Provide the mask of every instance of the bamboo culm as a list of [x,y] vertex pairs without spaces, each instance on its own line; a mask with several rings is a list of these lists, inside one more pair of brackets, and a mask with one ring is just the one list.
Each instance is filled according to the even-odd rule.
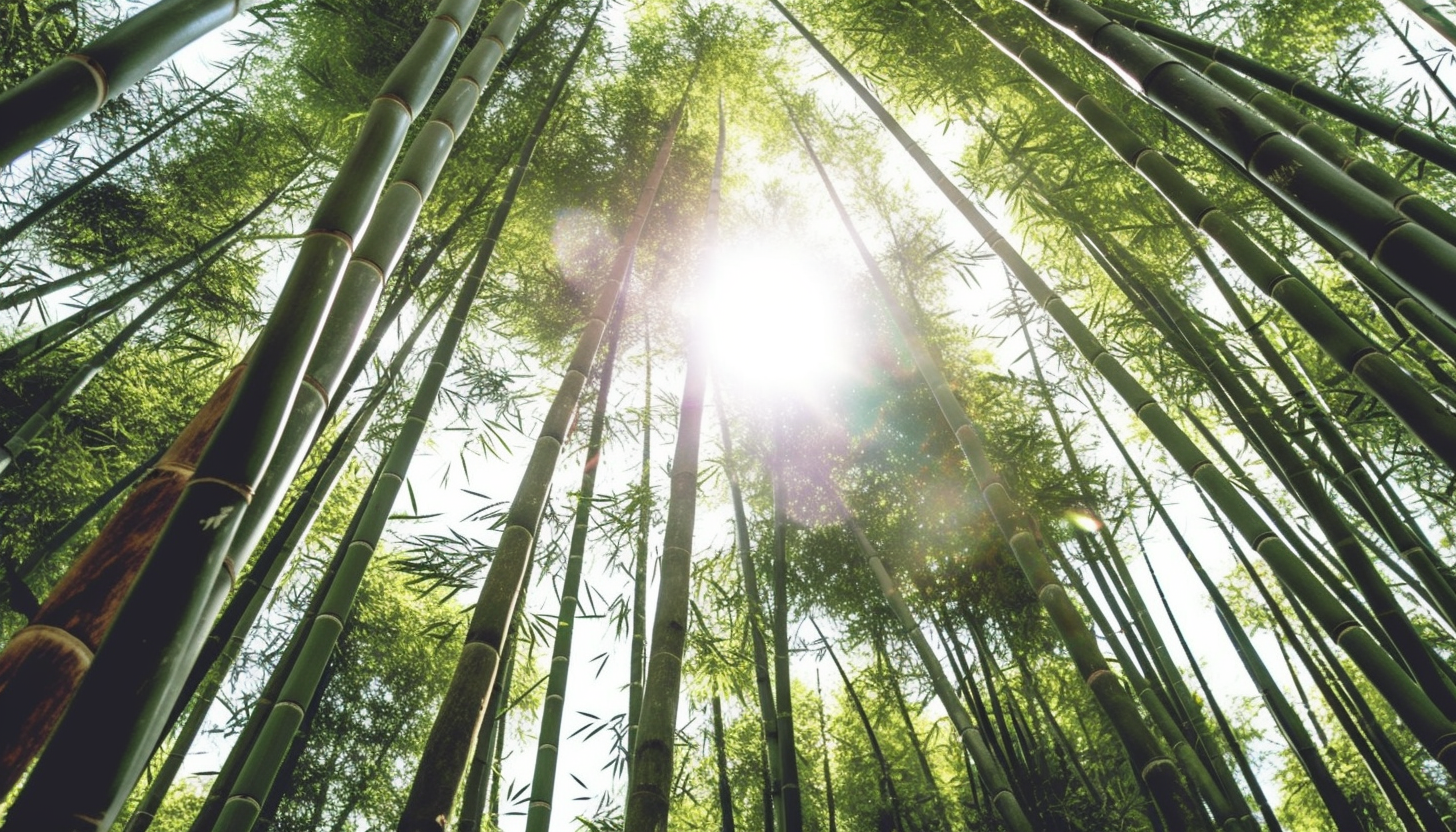
[[[201,646],[198,624],[215,616],[225,592],[218,592],[228,551],[248,503],[270,461],[355,241],[360,239],[408,127],[437,84],[461,34],[473,17],[479,0],[446,0],[376,96],[354,145],[309,224],[302,246],[228,407],[160,531],[106,638],[112,649],[100,651],[8,815],[5,829],[21,830],[78,824],[77,828],[108,828],[141,772],[163,730],[183,677]],[[510,36],[520,12],[508,19],[509,28],[490,30],[489,37]]]
[[[666,832],[673,794],[678,702],[681,696],[682,664],[689,621],[692,555],[695,524],[702,414],[707,384],[707,354],[701,331],[702,321],[688,321],[684,384],[679,410],[661,558],[657,602],[652,622],[642,698],[641,721],[632,753],[632,777],[624,814],[624,828],[649,832]],[[717,248],[720,192],[726,139],[726,122],[720,98],[716,154],[705,214],[702,250],[705,263]],[[700,291],[704,281],[700,276],[688,291]],[[686,105],[686,89],[681,107]]]
[[[876,261],[857,231],[822,165],[801,131],[799,135],[849,236],[853,241],[887,312],[961,448],[978,487],[1032,589],[1038,597],[1071,654],[1078,671],[1114,725],[1134,767],[1151,792],[1168,824],[1181,828],[1205,829],[1198,807],[1171,759],[1162,752],[1130,694],[1109,668],[1083,618],[1052,571],[1034,536],[1022,524],[1023,512],[987,456],[981,437],[920,337],[913,319],[902,307]],[[863,97],[869,94],[837,61],[831,62],[837,72]],[[832,58],[817,40],[811,40],[823,58]],[[808,40],[811,36],[796,20],[790,19]],[[775,0],[774,4],[787,18],[788,12]],[[993,250],[1006,241],[998,237]],[[1010,826],[1017,822],[1007,816]]]
[[183,47],[241,14],[259,0],[162,0],[126,20],[96,40],[0,94],[0,167],[7,166],[23,153],[116,98]]

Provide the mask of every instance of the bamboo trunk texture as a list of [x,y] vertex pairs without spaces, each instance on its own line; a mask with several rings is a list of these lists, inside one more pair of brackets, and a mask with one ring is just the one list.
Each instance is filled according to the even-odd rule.
[[[477,735],[488,695],[499,668],[499,660],[529,563],[536,530],[559,453],[586,378],[625,279],[632,245],[624,245],[596,302],[538,438],[521,485],[507,515],[505,529],[467,630],[466,641],[426,743],[398,824],[400,832],[438,830],[450,814]],[[506,192],[512,196],[518,190],[536,145],[575,65],[570,61],[555,83],[522,151]],[[655,198],[679,117],[675,116],[647,189]],[[646,192],[627,240],[634,245],[652,202]],[[493,218],[493,230],[486,235],[491,248],[500,231]]]
[[[682,690],[682,664],[689,622],[691,561],[695,525],[702,415],[707,383],[707,346],[703,341],[701,320],[688,320],[684,385],[680,404],[660,567],[657,603],[653,617],[642,700],[641,721],[632,753],[632,777],[624,815],[624,828],[655,832],[666,832],[673,791],[678,705]],[[716,155],[706,210],[702,263],[709,259],[717,246],[720,193],[726,138],[726,125],[720,98]],[[690,284],[689,293],[704,285],[703,274]]]
[[633,754],[640,725],[643,687],[646,670],[647,614],[647,590],[650,528],[654,495],[651,483],[652,408],[653,403],[651,332],[650,319],[644,323],[644,396],[640,428],[642,440],[642,451],[638,487],[638,511],[633,570],[633,593],[631,618],[627,723],[625,756],[629,784],[632,776]]
[[7,166],[19,156],[123,93],[180,49],[236,17],[259,0],[163,0],[134,15],[77,52],[68,55],[0,95],[0,167]]
[[[1051,569],[1033,536],[1023,525],[1023,513],[986,454],[979,432],[958,400],[919,335],[914,321],[901,305],[854,226],[822,164],[801,131],[801,139],[847,231],[863,259],[884,306],[939,407],[947,425],[955,435],[984,499],[1027,579],[1069,651],[1080,676],[1086,681],[1124,744],[1133,768],[1150,790],[1167,824],[1178,829],[1206,829],[1199,808],[1172,761],[1163,753],[1128,691],[1110,670],[1082,616]],[[873,101],[865,88],[776,0],[771,1],[866,102]],[[996,234],[992,248],[1000,253],[1006,242]]]
[[1218,61],[1259,82],[1343,120],[1447,170],[1456,173],[1456,148],[1389,115],[1366,107],[1332,92],[1306,79],[1270,66],[1247,56],[1168,27],[1099,5],[1098,10],[1111,19],[1159,41],[1186,49],[1208,59]]
[[4,830],[23,830],[53,827],[108,828],[136,781],[162,733],[184,677],[202,644],[198,626],[216,614],[223,594],[217,591],[230,545],[273,454],[355,241],[360,239],[410,122],[436,87],[461,34],[474,16],[478,0],[446,0],[374,99],[357,140],[309,224],[309,230],[229,405],[165,520],[136,579],[106,638],[112,649],[100,651],[10,812]]
[[[1102,60],[1190,132],[1212,142],[1251,175],[1280,194],[1361,253],[1449,323],[1456,323],[1456,302],[1444,288],[1456,273],[1456,247],[1404,216],[1309,149],[1280,132],[1274,124],[1165,51],[1078,0],[1020,0],[1052,26]],[[1119,155],[1141,171],[1142,161],[1156,155],[1127,156],[1139,148],[1118,147]],[[1204,215],[1192,220],[1212,235],[1221,221]],[[1099,115],[1111,112],[1099,106]],[[1447,463],[1456,465],[1456,453]]]

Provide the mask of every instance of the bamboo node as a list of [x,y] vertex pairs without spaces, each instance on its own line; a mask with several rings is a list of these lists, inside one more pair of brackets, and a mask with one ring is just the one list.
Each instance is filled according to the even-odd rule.
[[1085,681],[1089,688],[1093,686],[1100,677],[1104,675],[1110,677],[1115,681],[1116,677],[1108,668],[1099,668],[1088,675]]
[[383,93],[375,97],[374,101],[384,101],[391,102],[399,106],[412,121],[415,115],[411,106],[401,97],[393,93]]
[[318,394],[324,405],[327,406],[330,398],[327,388],[316,377],[309,373],[305,373],[301,380],[304,386],[313,388]]
[[32,624],[20,629],[11,639],[9,647],[13,648],[27,641],[48,641],[64,647],[79,657],[88,666],[94,655],[92,649],[71,632],[56,626],[43,624]]
[[109,86],[106,69],[92,57],[79,53],[72,53],[67,55],[62,59],[79,63],[85,67],[91,74],[97,86],[97,99],[90,109],[94,111],[100,108],[106,101],[109,95]]
[[[242,497],[245,501],[250,503],[254,492],[250,486],[214,477],[194,477],[187,482],[188,487],[199,484],[213,484],[220,485]],[[209,528],[216,528],[233,511],[234,507],[228,506],[219,509],[219,514],[215,516],[217,523]],[[215,518],[206,518],[210,522]]]

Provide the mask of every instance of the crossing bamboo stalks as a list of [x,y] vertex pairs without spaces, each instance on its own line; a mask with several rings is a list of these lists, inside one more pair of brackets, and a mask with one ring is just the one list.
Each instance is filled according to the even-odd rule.
[[259,1],[255,0],[162,0],[131,17],[96,40],[0,94],[0,168],[8,165],[23,153],[116,98],[183,47],[223,25]]
[[715,407],[719,417],[720,434],[724,460],[723,466],[729,484],[730,500],[734,511],[735,550],[738,555],[753,654],[755,683],[765,749],[768,760],[767,773],[771,795],[771,820],[776,828],[783,829],[782,810],[779,785],[781,781],[778,726],[774,711],[774,697],[763,624],[763,606],[751,550],[751,538],[745,506],[733,456],[733,447],[722,397],[721,385],[714,385]]
[[30,443],[48,426],[55,415],[86,388],[89,384],[135,335],[150,323],[193,280],[227,252],[226,243],[187,278],[178,281],[141,310],[111,339],[87,360],[48,398],[37,407],[0,447],[0,474],[6,472]]
[[[586,378],[625,279],[633,248],[640,234],[661,179],[683,109],[681,104],[672,120],[648,184],[605,286],[601,290],[540,433],[519,489],[506,518],[506,525],[469,625],[464,647],[424,748],[397,828],[402,832],[437,830],[451,811],[499,664],[500,653],[514,614],[555,463]],[[513,196],[523,179],[531,154],[551,113],[548,105],[537,120],[506,189]],[[559,99],[569,74],[562,73],[547,100],[552,107]],[[486,236],[493,247],[499,227]]]
[[[1007,53],[1092,129],[1128,165],[1144,177],[1190,223],[1212,237],[1255,284],[1278,303],[1335,362],[1382,402],[1408,429],[1450,467],[1456,468],[1456,417],[1393,360],[1321,302],[1306,282],[1285,270],[1239,228],[1235,222],[1177,170],[1176,166],[1105,106],[1037,50],[1007,37],[976,13],[969,20],[989,41]],[[1265,138],[1258,153],[1288,153],[1300,170],[1298,188],[1329,187],[1340,194],[1321,199],[1349,199],[1344,205],[1381,217],[1396,211],[1388,205],[1369,206],[1367,202],[1379,199],[1278,131],[1276,127],[1220,91],[1188,67],[1165,56],[1163,66],[1173,75],[1185,74],[1217,100],[1227,100],[1231,120],[1248,120],[1248,129],[1260,128]],[[1329,224],[1310,203],[1313,191],[1294,193],[1290,182],[1278,183],[1251,169],[1258,180],[1322,223]],[[1445,246],[1444,242],[1406,218],[1388,219],[1395,235],[1425,235]],[[1245,165],[1252,156],[1224,139],[1229,136],[1198,133]],[[1315,166],[1349,183],[1350,188],[1311,181]],[[1109,39],[1138,37],[1108,22]],[[1385,252],[1394,252],[1393,239],[1381,242]],[[1079,0],[1056,0],[1084,8]],[[1451,263],[1456,265],[1456,249],[1452,249]]]
[[[659,587],[650,636],[640,723],[633,755],[632,779],[624,813],[625,829],[666,832],[673,791],[678,702],[681,696],[682,664],[689,621],[691,562],[695,524],[702,414],[707,382],[707,355],[700,320],[688,320],[684,385],[680,404],[659,573]],[[705,217],[702,263],[710,262],[717,246],[720,193],[726,138],[726,123],[720,98],[718,113],[718,140]],[[699,291],[705,281],[700,278],[688,291]],[[781,744],[784,726],[780,707]]]
[[560,589],[561,602],[556,625],[549,676],[542,711],[526,824],[526,832],[547,832],[551,818],[576,612],[585,550],[597,475],[600,467],[607,408],[624,311],[623,304],[619,301],[601,368],[586,453],[586,459],[579,489],[567,562]]
[[[503,670],[492,687],[477,737],[475,749],[464,785],[459,826],[460,832],[477,832],[482,829],[498,829],[498,806],[505,713],[501,703],[510,698],[518,648],[521,635],[520,619],[524,609],[523,604],[518,610],[503,658]],[[484,818],[487,794],[491,795],[490,819]],[[530,584],[530,567],[524,582]]]
[[[444,0],[436,15],[382,87],[339,174],[321,202],[267,324],[254,346],[250,362],[185,486],[149,546],[150,553],[107,635],[111,650],[100,652],[9,814],[5,829],[30,829],[77,824],[77,828],[107,828],[141,772],[164,727],[182,679],[201,645],[198,625],[218,612],[225,559],[248,503],[270,461],[352,248],[363,232],[410,122],[434,90],[461,34],[473,17],[478,0]],[[152,536],[147,527],[136,527],[133,535]],[[497,28],[488,34],[499,39],[510,31]]]
[[[1019,520],[1023,513],[988,458],[977,429],[954,394],[920,336],[913,320],[901,305],[854,226],[822,164],[801,131],[800,136],[809,155],[890,316],[915,365],[936,400],[948,427],[956,436],[983,497],[1027,579],[1069,651],[1080,676],[1086,681],[1119,735],[1135,771],[1150,790],[1169,826],[1192,829],[1205,828],[1196,804],[1172,760],[1163,753],[1128,692],[1111,671],[1084,620],[1048,564],[1035,539]],[[859,92],[865,89],[836,60],[830,63]],[[830,58],[818,40],[810,40],[823,57]],[[806,40],[813,37],[791,18]],[[773,0],[786,17],[788,11]]]
[[[1217,146],[1248,173],[1283,196],[1373,262],[1399,284],[1428,305],[1448,323],[1456,323],[1456,303],[1443,288],[1456,272],[1456,247],[1401,214],[1307,148],[1277,130],[1275,125],[1157,46],[1109,19],[1079,0],[1022,0],[1046,21],[1105,62],[1177,122]],[[1140,140],[1136,146],[1113,145],[1123,159],[1146,175],[1150,156]],[[1089,124],[1107,120],[1110,110],[1085,101],[1085,93],[1068,101]],[[1212,235],[1223,222],[1209,207],[1189,219]]]
[[8,370],[41,353],[109,315],[169,276],[189,266],[237,238],[239,234],[282,197],[302,173],[288,179],[285,183],[268,194],[257,206],[198,246],[151,271],[106,297],[89,303],[86,307],[10,345],[0,352],[0,371]]
[[[181,708],[191,701],[191,711],[172,741],[172,745],[125,827],[123,832],[147,832],[202,725],[208,711],[243,646],[243,642],[323,504],[392,385],[398,379],[420,336],[425,332],[449,295],[442,292],[401,346],[364,405],[352,416],[287,516],[251,566],[213,628],[182,689],[171,723],[181,717]],[[252,718],[234,742],[234,749],[250,748],[262,723]],[[236,767],[225,764],[216,782],[229,786]],[[279,667],[289,666],[292,662],[280,661]],[[277,696],[264,694],[269,703]]]
[[1424,0],[1398,0],[1424,22],[1438,35],[1452,45],[1456,47],[1456,24],[1448,18],[1434,5]]
[[1208,59],[1217,61],[1243,74],[1296,99],[1301,100],[1449,171],[1456,172],[1456,148],[1389,115],[1366,107],[1323,88],[1309,80],[1277,69],[1247,56],[1168,27],[1099,5],[1098,10],[1107,17],[1156,40],[1186,49]]
[[914,647],[927,674],[930,678],[938,700],[945,709],[963,746],[975,765],[975,772],[987,789],[991,803],[1013,832],[1029,832],[1033,826],[1012,791],[1007,775],[990,751],[979,728],[974,725],[946,675],[940,662],[894,579],[889,573],[872,542],[836,492],[833,497],[842,509],[845,523],[876,580],[904,635]]

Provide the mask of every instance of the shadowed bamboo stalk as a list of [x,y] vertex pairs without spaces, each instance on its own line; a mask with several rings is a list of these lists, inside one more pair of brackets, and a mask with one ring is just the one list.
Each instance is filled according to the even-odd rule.
[[1189,50],[1207,59],[1214,60],[1296,99],[1301,100],[1449,171],[1456,172],[1456,148],[1389,115],[1366,107],[1332,92],[1304,78],[1280,70],[1249,57],[1177,30],[1110,8],[1098,6],[1100,12],[1134,30],[1163,42]]
[[[926,347],[912,319],[901,304],[851,220],[823,166],[802,131],[799,135],[847,231],[861,256],[885,308],[959,444],[978,487],[1032,589],[1040,601],[1072,657],[1080,677],[1086,682],[1120,737],[1138,776],[1148,787],[1168,825],[1181,829],[1206,829],[1196,803],[1172,761],[1162,751],[1127,690],[1109,668],[1085,622],[1051,569],[1035,538],[1022,523],[1023,512],[989,460],[978,431]],[[828,55],[816,39],[812,42],[824,57]],[[806,40],[812,37],[794,20]],[[788,11],[772,0],[787,17]],[[834,61],[836,72],[844,68]],[[853,82],[857,92],[864,88]]]
[[772,559],[772,612],[774,719],[777,730],[778,765],[779,779],[777,792],[781,807],[779,828],[787,832],[803,832],[803,805],[798,773],[798,761],[792,703],[791,659],[788,629],[788,531],[786,481],[788,467],[784,462],[786,450],[782,435],[782,412],[776,414],[773,429],[773,456],[767,463],[772,502],[770,555]]
[[[1456,468],[1456,417],[1390,357],[1327,307],[1305,282],[1283,268],[1239,228],[1232,218],[1178,171],[1175,165],[1042,53],[1007,36],[987,23],[982,13],[968,19],[993,44],[1004,51],[1094,131],[1117,156],[1146,179],[1188,222],[1214,239],[1250,279],[1284,309],[1331,359],[1382,402],[1408,429],[1450,467]],[[1340,199],[1348,210],[1368,210],[1369,223],[1386,222],[1392,236],[1379,242],[1383,256],[1400,257],[1397,238],[1409,237],[1414,245],[1449,246],[1438,237],[1397,213],[1395,209],[1277,130],[1275,126],[1217,88],[1187,66],[1164,56],[1161,73],[1185,74],[1211,97],[1228,103],[1229,136],[1246,117],[1248,130],[1261,129],[1258,153],[1286,154],[1299,169],[1297,194],[1294,184],[1249,168],[1252,149],[1239,147],[1221,134],[1198,133],[1241,164],[1263,184],[1357,248],[1362,247],[1320,215],[1321,208],[1310,205],[1315,187],[1331,189],[1322,206],[1330,208],[1329,200]],[[1108,38],[1139,38],[1118,25],[1108,23]],[[1456,269],[1456,248],[1452,248],[1450,263]],[[1083,8],[1079,0],[1057,0]],[[1401,278],[1386,268],[1398,283]]]
[[818,701],[817,713],[821,739],[824,786],[824,790],[828,822],[828,832],[838,832],[836,802],[830,763],[831,750],[825,712],[822,686],[818,671],[816,667],[816,697]]
[[717,772],[718,800],[720,811],[720,832],[735,832],[733,800],[724,736],[721,698],[716,691],[712,699],[712,730]]
[[[230,545],[273,454],[355,241],[360,238],[410,123],[435,88],[463,31],[474,16],[479,0],[445,0],[370,105],[358,138],[311,220],[299,253],[238,385],[185,486],[155,536],[148,557],[108,633],[109,650],[100,651],[6,820],[7,831],[74,825],[78,828],[108,828],[165,728],[164,722],[206,631],[198,625],[215,615],[225,594],[219,590]],[[151,536],[146,528],[133,533]]]
[[0,168],[8,165],[23,153],[116,98],[183,47],[236,17],[260,0],[162,0],[126,20],[97,39],[0,94]]
[[[477,832],[482,829],[498,830],[499,793],[502,769],[501,762],[505,737],[505,710],[501,704],[510,698],[521,632],[521,617],[525,609],[522,604],[518,609],[503,658],[503,668],[491,690],[478,733],[468,773],[464,783],[460,817],[458,827],[461,832]],[[490,817],[485,819],[487,796],[490,795]],[[528,571],[523,583],[529,585],[531,569],[528,564]]]
[[11,434],[0,446],[0,474],[8,471],[27,446],[48,426],[55,415],[86,388],[133,337],[145,327],[186,287],[228,251],[230,244],[224,244],[188,276],[179,280],[159,295],[146,307],[135,314],[132,320],[86,361]]
[[[660,184],[686,102],[685,96],[669,123],[655,163],[609,275],[598,296],[537,439],[527,469],[506,518],[506,524],[471,619],[462,651],[426,742],[397,829],[401,832],[434,832],[449,815],[466,768],[490,690],[498,670],[501,652],[518,601],[553,471],[586,378],[625,279],[635,247]],[[525,147],[512,182],[524,175],[529,149]],[[537,124],[544,130],[544,119]]]
[[[702,415],[707,382],[707,356],[702,334],[702,320],[688,319],[684,385],[680,404],[659,573],[659,588],[650,637],[642,701],[641,722],[632,754],[632,777],[624,814],[624,828],[645,832],[666,832],[672,798],[678,703],[681,697],[682,666],[690,606],[691,560],[695,525]],[[716,153],[705,214],[701,263],[710,264],[717,249],[720,194],[726,138],[726,123],[720,97]],[[701,291],[706,281],[701,277],[689,284],[688,292]]]
[[950,718],[960,742],[974,763],[975,771],[986,787],[991,804],[1013,832],[1030,832],[1033,826],[1012,792],[1007,775],[990,751],[979,728],[974,725],[944,671],[943,667],[904,598],[895,580],[889,573],[876,549],[848,508],[836,488],[832,497],[843,513],[844,522],[876,580],[904,635],[913,645],[926,673],[929,677],[938,699]]
[[[1456,247],[1402,214],[1307,148],[1280,132],[1273,123],[1158,47],[1079,0],[1020,0],[1051,26],[1099,58],[1177,122],[1225,152],[1243,170],[1291,202],[1369,259],[1449,323],[1456,323],[1456,304],[1445,287],[1456,275]],[[1134,145],[1113,144],[1122,158],[1143,173],[1150,158],[1154,168],[1166,165],[1159,154],[1142,152],[1146,144],[1138,140]],[[1106,122],[1111,111],[1086,101],[1085,92],[1069,101],[1095,130],[1097,121]],[[1213,235],[1225,221],[1207,207],[1189,219]],[[1456,465],[1456,452],[1447,463]],[[1422,425],[1409,425],[1419,433]]]

